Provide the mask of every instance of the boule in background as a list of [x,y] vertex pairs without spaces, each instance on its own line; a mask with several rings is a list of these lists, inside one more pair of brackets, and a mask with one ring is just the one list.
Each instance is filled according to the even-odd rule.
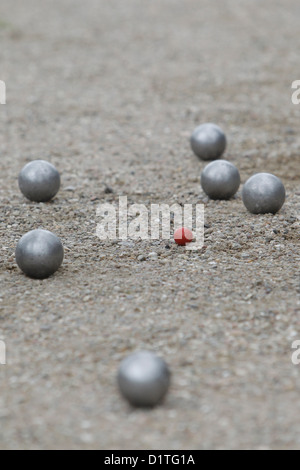
[[221,158],[225,151],[227,146],[227,139],[225,134],[221,128],[215,124],[211,123],[206,123],[197,127],[192,134],[190,141],[192,149],[196,156],[201,160],[207,161],[211,160],[215,160]]
[[31,201],[36,202],[48,202],[55,197],[59,190],[61,181],[59,171],[50,163],[43,160],[36,160],[27,164],[20,172],[18,180],[20,189],[24,196]]

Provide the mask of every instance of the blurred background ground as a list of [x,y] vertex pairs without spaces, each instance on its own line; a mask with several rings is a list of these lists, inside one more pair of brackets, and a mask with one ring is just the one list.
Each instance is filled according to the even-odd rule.
[[[0,337],[7,343],[7,365],[0,367],[0,446],[4,449],[104,448],[139,449],[300,448],[300,368],[291,364],[291,343],[300,337],[299,256],[300,160],[299,107],[291,104],[291,83],[299,78],[299,25],[300,3],[296,0],[200,0],[126,0],[43,0],[11,0],[0,5],[0,79],[7,83],[7,105],[0,107],[0,141],[1,163],[0,205],[1,259]],[[206,203],[206,248],[201,252],[190,253],[163,242],[113,244],[100,242],[95,235],[99,202],[117,202],[119,195],[127,195],[129,203],[173,202]],[[226,157],[239,167],[243,182],[256,171],[270,171],[281,177],[287,188],[287,204],[276,217],[248,215],[239,196],[229,202],[208,202],[198,185],[202,165],[192,156],[187,139],[196,125],[211,120],[222,126],[230,139]],[[129,353],[140,348],[155,350],[167,360],[173,372],[173,385],[164,405],[150,412],[131,410],[119,396],[114,378],[120,361]],[[60,235],[66,248],[65,263],[57,275],[46,281],[33,281],[21,275],[14,262],[14,251],[17,241],[27,230],[44,227]],[[62,173],[62,190],[52,203],[44,205],[26,202],[18,190],[17,176],[24,163],[40,157],[53,162]],[[157,252],[157,259],[147,259],[150,252]],[[115,192],[106,195],[106,184]],[[136,259],[143,254],[146,261]]]

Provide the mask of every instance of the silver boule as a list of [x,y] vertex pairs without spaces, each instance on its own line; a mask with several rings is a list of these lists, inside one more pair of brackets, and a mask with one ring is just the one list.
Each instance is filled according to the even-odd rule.
[[56,195],[60,188],[60,174],[54,166],[48,162],[43,160],[37,160],[29,163],[23,168],[19,175],[19,187],[24,196],[31,201],[38,202],[48,202]]
[[121,364],[118,374],[118,382],[121,393],[127,399],[131,405],[138,407],[153,407],[161,402],[168,390],[170,383],[170,372],[167,365],[164,360],[152,353],[147,351],[142,351],[133,354],[126,358]]
[[64,251],[63,246],[59,238],[51,232],[45,230],[37,229],[29,232],[23,236],[17,244],[16,253],[16,261],[19,267],[27,276],[38,279],[43,279],[47,278],[56,272],[60,267],[63,261],[64,255]]
[[193,151],[198,158],[202,160],[216,160],[221,158],[226,149],[227,143],[226,135],[220,127],[212,123],[205,123],[196,128],[193,133],[191,137],[191,146]]
[[227,161],[223,160],[219,160],[210,163],[206,166],[201,175],[201,184],[204,191],[211,199],[218,199],[220,200],[225,199],[229,199],[235,195],[239,188],[241,180],[240,179],[240,175],[238,169],[231,163]]
[[277,213],[282,207],[285,201],[286,195],[285,187],[279,178],[269,173],[259,173],[251,177],[244,185],[242,193],[243,202],[249,212],[256,214]]

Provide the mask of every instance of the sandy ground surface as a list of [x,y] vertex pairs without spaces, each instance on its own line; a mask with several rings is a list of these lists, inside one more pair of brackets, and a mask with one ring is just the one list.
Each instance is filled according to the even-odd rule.
[[[0,336],[7,343],[7,366],[0,366],[0,446],[4,449],[104,448],[139,449],[300,448],[300,368],[291,364],[291,343],[300,337],[299,255],[300,108],[291,104],[291,82],[299,78],[299,24],[300,6],[298,0],[214,0],[157,0],[85,0],[9,0],[0,6],[0,79],[7,83],[7,106],[0,106],[1,185],[0,194],[1,268]],[[206,203],[206,249],[191,253],[164,242],[102,243],[95,235],[99,202],[118,202],[119,195],[127,195],[129,203]],[[211,120],[224,128],[230,141],[226,157],[239,166],[243,182],[256,171],[270,171],[281,177],[287,187],[287,203],[277,216],[252,216],[244,209],[240,193],[230,202],[208,202],[198,185],[202,165],[191,153],[187,139],[196,125]],[[173,373],[172,388],[164,404],[153,411],[132,410],[119,396],[115,378],[120,361],[133,350],[146,348],[156,351],[168,361]],[[14,248],[21,235],[40,226],[59,234],[67,250],[64,265],[55,276],[45,281],[33,281],[23,276],[14,263]],[[62,188],[57,198],[50,204],[31,204],[18,191],[17,176],[24,163],[37,158],[49,159],[62,173]],[[107,184],[115,191],[109,195],[104,191]],[[157,252],[157,259],[147,259],[150,252]],[[136,259],[143,254],[146,261]]]

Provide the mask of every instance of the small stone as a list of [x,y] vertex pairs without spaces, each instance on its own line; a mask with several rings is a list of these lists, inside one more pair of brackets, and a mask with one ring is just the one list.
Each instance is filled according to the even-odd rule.
[[110,186],[106,185],[104,192],[106,194],[110,194],[114,193],[114,192],[112,188]]

